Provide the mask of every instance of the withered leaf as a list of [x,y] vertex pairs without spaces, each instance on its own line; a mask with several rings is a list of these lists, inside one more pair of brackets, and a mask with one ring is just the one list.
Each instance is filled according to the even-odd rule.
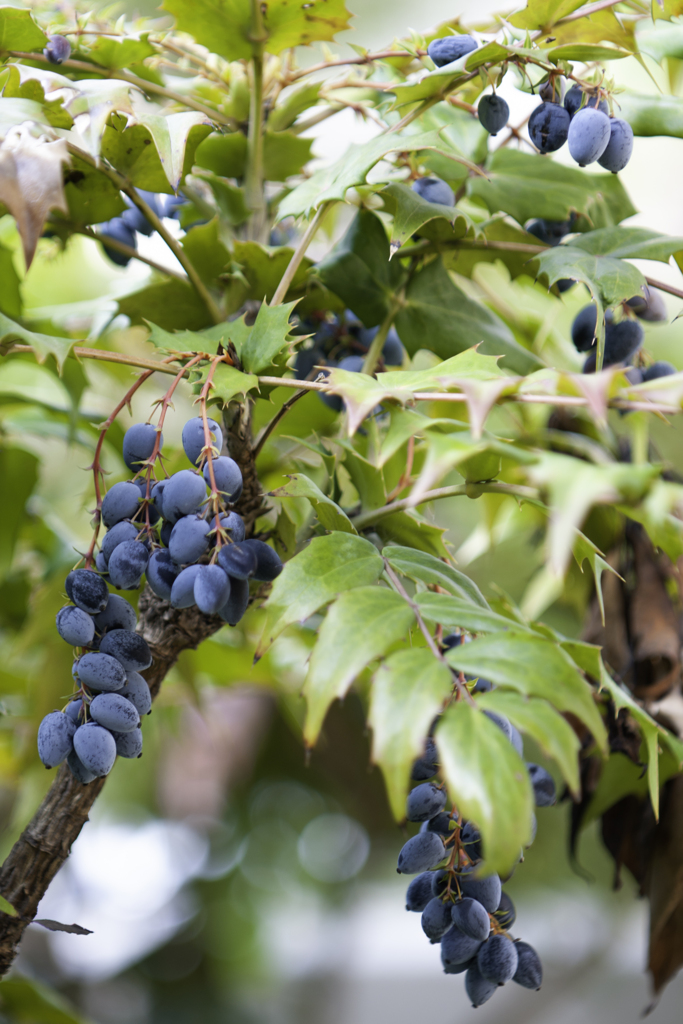
[[30,267],[48,213],[53,209],[68,213],[63,187],[62,165],[70,160],[65,142],[61,140],[51,142],[35,138],[27,130],[20,128],[16,132],[9,133],[0,147],[0,200],[14,217],[22,240],[26,266]]
[[84,935],[93,934],[92,930],[89,930],[75,923],[68,925],[49,919],[34,919],[32,923],[37,924],[51,931],[58,931],[73,934]]

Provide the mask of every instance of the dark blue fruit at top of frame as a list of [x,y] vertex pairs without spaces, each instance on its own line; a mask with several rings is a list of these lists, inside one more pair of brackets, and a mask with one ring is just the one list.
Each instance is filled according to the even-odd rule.
[[170,601],[171,605],[175,608],[186,608],[195,605],[194,590],[194,586],[196,578],[199,572],[200,566],[196,565],[190,565],[179,573],[172,585]]
[[73,742],[74,749],[83,766],[94,775],[98,777],[107,775],[113,766],[116,756],[116,744],[114,738],[108,730],[98,725],[87,723],[76,730]]
[[448,901],[444,901],[437,897],[433,897],[423,910],[421,921],[423,930],[433,944],[440,941],[442,937],[452,926],[451,911],[452,904]]
[[534,792],[536,805],[542,807],[551,806],[555,803],[556,797],[556,789],[554,781],[551,775],[542,766],[532,763],[527,763],[527,767]]
[[501,899],[498,909],[494,912],[494,916],[499,923],[505,930],[509,930],[513,925],[516,919],[516,910],[513,902],[507,893],[502,892]]
[[149,667],[152,663],[152,655],[148,645],[144,638],[137,633],[125,630],[112,630],[105,635],[100,645],[100,652],[108,654],[118,660],[126,671],[131,670],[139,672]]
[[77,727],[70,717],[60,711],[54,711],[43,718],[39,727],[37,740],[39,756],[43,764],[49,768],[55,767],[63,761],[72,749],[72,741]]
[[[153,234],[155,228],[145,215],[133,202],[128,196],[123,196],[129,208],[120,217],[130,230],[149,236]],[[140,189],[137,189],[138,194],[146,203],[158,218],[163,216],[161,203],[156,193]]]
[[209,535],[212,526],[198,514],[181,517],[175,524],[171,533],[168,549],[171,558],[178,566],[196,562],[209,548]]
[[189,470],[181,470],[169,478],[163,493],[163,517],[174,525],[181,517],[200,512],[206,499],[206,487],[203,477]]
[[123,686],[126,678],[123,666],[111,655],[104,653],[89,653],[80,658],[75,667],[78,679],[88,687],[100,691],[119,691]]
[[477,42],[472,36],[464,34],[456,34],[432,40],[428,46],[428,55],[437,67],[442,67],[477,49]]
[[[242,491],[243,482],[240,468],[234,460],[227,456],[221,456],[212,460],[212,465],[216,487],[226,501],[231,502],[237,501]],[[207,487],[211,487],[209,466],[208,462],[204,465],[203,474]]]
[[95,617],[95,627],[99,633],[114,629],[121,629],[134,630],[137,623],[135,608],[124,598],[115,594],[110,594],[106,608]]
[[434,833],[425,832],[414,836],[406,842],[399,853],[397,869],[398,873],[411,874],[418,874],[433,868],[444,858],[446,851],[441,837]]
[[140,716],[147,714],[151,709],[152,703],[152,699],[149,687],[146,680],[138,672],[132,671],[128,671],[125,686],[119,691],[120,695],[130,701],[135,707]]
[[180,571],[179,567],[171,557],[170,551],[163,549],[157,549],[150,556],[146,572],[147,581],[152,591],[163,600],[170,601],[171,597],[172,586]]
[[257,568],[257,559],[255,551],[246,543],[232,543],[223,546],[218,555],[218,564],[231,577],[242,580],[246,580],[253,576]]
[[412,185],[412,190],[418,194],[421,198],[430,203],[453,207],[455,204],[455,194],[448,184],[440,179],[435,177],[423,177],[414,181]]
[[68,40],[62,35],[55,34],[48,37],[48,44],[43,50],[43,54],[51,64],[59,65],[69,58],[71,53],[71,46]]
[[642,377],[643,381],[649,381],[672,375],[678,372],[674,366],[670,363],[665,361],[657,361],[642,371]]
[[[189,419],[183,427],[182,436],[182,443],[186,456],[193,465],[198,465],[205,445],[204,428],[202,416]],[[211,434],[211,445],[220,453],[223,443],[223,436],[220,426],[212,419],[208,419],[208,427]]]
[[528,130],[531,141],[542,154],[557,151],[567,140],[571,120],[569,114],[565,108],[555,103],[543,103],[534,109],[529,120]]
[[[580,108],[583,100],[584,94],[583,90],[578,86],[572,86],[567,92],[564,99],[564,105],[572,118]],[[598,100],[597,96],[586,95],[585,107],[596,108],[605,114],[609,114],[609,106],[605,99]]]
[[411,771],[411,780],[418,782],[425,781],[433,777],[436,773],[439,764],[437,748],[433,738],[429,737],[425,744],[424,753],[417,759],[413,763]]
[[537,990],[541,988],[543,973],[541,961],[533,947],[524,941],[519,941],[515,943],[518,960],[517,969],[512,979],[516,983],[528,989]]
[[427,871],[412,879],[406,891],[406,910],[414,912],[422,912],[433,897],[432,886],[432,873]]
[[230,626],[235,626],[241,620],[247,609],[249,601],[249,584],[247,580],[242,580],[235,578],[229,577],[230,583],[230,593],[227,601],[218,613],[223,620]]
[[105,609],[109,596],[107,585],[97,573],[91,570],[77,569],[69,573],[65,582],[65,589],[70,599],[81,609],[94,616]]
[[139,726],[140,716],[133,703],[119,693],[103,693],[95,697],[90,704],[90,712],[92,719],[105,728],[119,732],[127,732],[131,731]]
[[502,891],[500,878],[496,875],[492,875],[482,878],[476,878],[466,875],[460,875],[460,886],[462,895],[476,900],[482,904],[489,913],[494,913],[500,903]]
[[600,166],[613,173],[618,173],[626,167],[632,155],[634,142],[633,130],[628,122],[619,118],[611,118],[610,123],[610,135],[607,145],[598,161]]
[[496,983],[490,981],[482,975],[477,964],[475,963],[468,967],[465,979],[465,989],[474,1009],[482,1005],[490,999],[496,991],[498,987]]
[[98,234],[103,242],[104,251],[109,259],[118,266],[125,267],[129,264],[132,257],[125,254],[106,245],[107,238],[123,244],[133,249],[137,249],[137,241],[135,233],[125,224],[121,218],[117,217],[100,225]]
[[101,547],[101,551],[107,563],[116,547],[120,544],[129,541],[135,541],[141,528],[139,524],[135,524],[127,519],[116,523],[106,534],[102,541]]
[[665,303],[659,291],[644,287],[642,293],[633,297],[627,301],[627,305],[631,308],[638,318],[648,322],[663,322],[668,319],[668,315]]
[[[155,427],[149,423],[138,423],[130,427],[125,433],[123,443],[123,459],[128,468],[133,472],[140,470],[142,463],[146,462],[151,458],[156,442],[158,433]],[[159,451],[163,445],[163,434],[159,440]]]
[[257,567],[253,577],[255,580],[263,582],[271,582],[282,572],[283,566],[282,561],[274,550],[264,542],[257,539],[251,539],[245,542],[249,545],[256,555],[257,561]]
[[64,710],[64,714],[75,724],[80,724],[80,719],[82,719],[82,713],[83,703],[82,699],[75,699],[70,702]]
[[85,767],[73,748],[66,758],[66,762],[72,774],[77,780],[83,784],[87,784],[93,781],[97,776]]
[[232,540],[239,543],[245,539],[245,528],[243,519],[235,511],[230,511],[229,513],[221,515],[219,519],[221,527],[228,532]]
[[72,605],[67,605],[58,612],[56,618],[57,631],[62,639],[72,646],[87,646],[92,642],[95,632],[95,627],[92,617],[79,608]]
[[495,95],[486,95],[481,98],[478,105],[478,114],[479,120],[482,125],[490,135],[495,136],[507,124],[510,111],[507,103],[502,97]]
[[139,758],[142,754],[143,739],[141,729],[137,728],[129,732],[123,733],[112,733],[115,742],[116,752],[119,756],[126,758]]
[[208,615],[217,614],[227,601],[230,593],[230,581],[226,573],[217,565],[202,565],[196,577],[194,587],[194,594],[195,602],[200,611]]
[[126,541],[115,548],[108,562],[108,572],[111,584],[119,589],[128,590],[138,589],[141,583],[142,576],[147,568],[149,553],[145,544],[139,541]]
[[421,824],[420,831],[434,832],[443,836],[448,836],[453,831],[454,821],[450,814],[442,811],[429,820],[425,821]]
[[481,903],[471,898],[464,898],[458,902],[452,904],[452,922],[465,934],[476,940],[484,941],[488,938],[490,931],[490,919],[488,913]]
[[450,973],[450,969],[468,962],[477,955],[481,946],[481,942],[466,935],[454,924],[443,936],[441,946],[441,960],[445,972]]
[[502,985],[513,978],[518,966],[518,956],[514,943],[504,935],[497,934],[490,937],[480,948],[477,958],[477,965],[483,977],[498,985]]
[[568,145],[571,157],[582,167],[594,162],[602,156],[610,139],[610,119],[605,113],[592,107],[586,107],[579,110],[572,118],[568,134]]
[[443,810],[446,802],[446,792],[431,783],[425,782],[415,787],[408,795],[406,807],[406,816],[408,820],[416,822],[427,821]]
[[138,510],[141,498],[139,489],[135,484],[129,481],[122,481],[113,485],[107,492],[103,499],[101,512],[103,524],[109,529],[123,520],[132,519]]

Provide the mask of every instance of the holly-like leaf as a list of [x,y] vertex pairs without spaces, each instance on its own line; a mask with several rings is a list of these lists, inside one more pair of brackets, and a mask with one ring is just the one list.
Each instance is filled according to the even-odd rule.
[[169,280],[161,283],[151,285],[118,300],[119,312],[129,317],[132,324],[144,324],[151,321],[166,330],[186,329],[192,331],[197,331],[211,324],[211,318],[204,303],[190,284],[175,280]]
[[68,101],[67,108],[74,120],[81,114],[88,114],[87,125],[82,135],[74,131],[74,140],[80,149],[85,149],[96,159],[99,155],[103,136],[109,117],[113,112],[134,116],[134,101],[143,101],[139,91],[127,83],[118,79],[96,79],[79,79],[79,90],[73,98]]
[[282,498],[307,498],[314,510],[317,518],[321,525],[331,531],[339,531],[353,533],[357,532],[345,512],[330,498],[324,494],[310,478],[303,474],[295,474],[290,476],[290,482],[283,487],[270,492],[270,496]]
[[26,267],[30,267],[48,214],[52,210],[68,211],[64,194],[62,166],[70,160],[65,143],[61,140],[50,142],[39,140],[24,131],[5,140],[0,150],[0,200],[14,217],[22,242]]
[[395,544],[401,546],[406,546],[439,558],[448,558],[449,552],[444,545],[443,536],[445,528],[437,526],[430,522],[415,509],[404,512],[397,512],[384,517],[375,525],[374,529],[385,544]]
[[393,215],[390,247],[392,256],[402,245],[425,224],[438,218],[446,221],[452,226],[454,238],[464,236],[471,224],[470,219],[455,207],[448,207],[428,202],[406,185],[401,183],[392,183],[384,188],[381,194],[385,200],[385,205]]
[[[234,262],[243,280],[247,282],[248,290],[245,298],[252,298],[260,302],[270,302],[290,262],[294,250],[288,247],[271,250],[254,242],[236,240],[233,247]],[[300,294],[305,286],[310,261],[303,260],[291,284],[287,295]]]
[[683,138],[683,98],[677,96],[637,94],[626,93],[619,96],[620,110],[619,116],[627,119],[635,135],[640,137],[665,136]]
[[488,609],[488,604],[477,586],[471,579],[448,563],[425,553],[409,548],[388,544],[383,550],[383,555],[394,569],[414,580],[418,580],[430,585],[437,585],[455,597],[463,599],[484,610]]
[[596,256],[607,256],[617,259],[637,259],[654,260],[668,263],[672,255],[679,259],[683,254],[683,236],[670,236],[644,228],[615,226],[576,235],[571,242],[571,246]]
[[405,818],[405,803],[412,761],[422,753],[430,725],[451,692],[453,681],[447,667],[423,647],[396,651],[378,669],[373,678],[370,708],[368,719],[373,731],[372,760],[382,768],[392,813],[399,822]]
[[484,709],[493,711],[508,718],[514,726],[534,740],[547,757],[556,762],[572,794],[578,798],[580,791],[578,756],[581,744],[576,733],[565,719],[547,701],[536,698],[530,698],[508,691],[499,690],[477,695],[477,703]]
[[522,626],[488,608],[484,608],[458,596],[429,592],[425,592],[416,596],[416,602],[424,618],[451,628],[461,627],[475,633],[497,632],[511,628],[518,631],[526,628],[530,632],[530,628]]
[[465,701],[459,701],[448,708],[437,726],[435,737],[443,771],[451,798],[463,817],[474,822],[481,832],[485,860],[481,873],[497,872],[505,877],[519,860],[520,850],[530,841],[532,821],[532,789],[524,763],[502,732],[488,717]]
[[[414,622],[414,616],[408,604],[397,594],[385,587],[364,586],[344,594],[331,605],[320,629],[316,646],[313,651],[303,689],[307,704],[306,718],[304,726],[304,740],[310,747],[316,742],[327,710],[334,700],[343,698],[354,680],[371,662],[384,655],[392,645],[403,638]],[[450,674],[446,668],[446,672],[450,684]]]
[[534,354],[524,349],[515,339],[511,331],[503,321],[480,303],[470,298],[453,283],[440,257],[427,265],[413,275],[406,290],[406,300],[396,316],[396,327],[403,344],[411,355],[424,348],[434,351],[442,360],[480,344],[482,353],[505,357],[505,364],[510,370],[524,374],[537,368],[541,363]]
[[127,208],[120,191],[108,175],[92,166],[77,156],[72,156],[71,164],[64,177],[64,192],[68,208],[68,218],[74,225],[83,226],[110,220],[122,213]]
[[584,0],[528,0],[525,8],[510,18],[510,23],[516,27],[531,30],[541,30],[546,33],[559,21],[584,5]]
[[140,188],[150,191],[175,192],[193,164],[197,147],[212,130],[212,125],[206,115],[192,111],[167,114],[150,104],[143,106],[136,104],[136,116],[129,119],[128,127],[123,116],[112,118],[104,131],[101,149],[102,156]]
[[339,595],[357,587],[374,583],[382,573],[384,564],[373,543],[352,534],[335,532],[327,536],[314,538],[302,551],[289,561],[275,581],[270,595],[264,607],[266,614],[262,636],[256,651],[256,659],[260,658],[286,626],[297,621],[303,621]]
[[282,102],[278,102],[275,108],[268,114],[268,128],[275,133],[283,131],[290,127],[296,120],[299,115],[309,108],[317,105],[321,86],[321,82],[311,82],[289,92]]
[[269,181],[283,182],[292,176],[299,174],[311,158],[311,147],[313,143],[313,139],[301,137],[292,132],[284,131],[277,132],[265,131],[263,144],[264,178]]
[[247,154],[247,137],[240,131],[224,134],[216,132],[211,134],[199,144],[195,156],[195,160],[198,165],[211,171],[220,177],[227,178],[243,178],[245,169]]
[[552,48],[548,52],[548,59],[557,63],[561,61],[572,61],[586,63],[595,61],[603,62],[616,59],[621,59],[632,56],[632,51],[620,47],[599,45],[583,43],[569,43],[564,45]]
[[225,407],[236,396],[241,395],[246,398],[248,391],[258,387],[258,379],[254,374],[244,373],[225,363],[217,365],[212,381],[213,385],[211,396],[220,400]]
[[127,37],[122,39],[104,35],[95,37],[87,42],[88,57],[99,65],[112,70],[117,70],[129,67],[133,64],[141,62],[147,57],[154,56],[157,51],[148,41],[149,33],[142,33],[139,38]]
[[271,0],[262,6],[263,37],[254,35],[252,6],[248,0],[165,0],[163,8],[175,16],[178,29],[191,35],[211,52],[219,54],[230,61],[249,58],[263,48],[268,53],[277,54],[290,47],[307,45],[313,42],[334,39],[336,33],[348,28],[349,13],[345,8],[343,0],[297,0],[293,3],[288,0]]
[[[275,362],[278,355],[291,346],[289,318],[296,303],[287,303],[273,307],[263,303],[260,307],[255,321],[252,327],[246,328],[245,317],[231,324],[229,333],[234,339],[234,343],[245,370],[255,374],[262,373]],[[236,333],[238,324],[244,324],[244,332],[240,338]]]
[[589,686],[570,659],[558,645],[551,641],[531,634],[510,631],[494,633],[453,649],[445,656],[452,667],[474,676],[487,678],[501,686],[508,687],[530,696],[537,696],[549,700],[559,711],[570,711],[582,720],[602,748],[606,747],[606,731]]
[[12,50],[25,51],[23,52],[41,50],[46,46],[48,41],[45,34],[36,23],[30,10],[9,6],[1,6],[0,11],[0,52],[5,53]]
[[0,313],[0,343],[18,340],[31,346],[39,363],[43,363],[49,355],[53,356],[60,370],[73,347],[74,340],[31,331],[27,329]]

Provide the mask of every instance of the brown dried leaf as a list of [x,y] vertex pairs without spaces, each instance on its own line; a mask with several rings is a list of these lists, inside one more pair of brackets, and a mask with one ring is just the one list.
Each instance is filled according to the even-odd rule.
[[92,930],[89,930],[77,924],[73,924],[69,925],[61,923],[51,919],[34,919],[32,923],[37,924],[51,931],[58,931],[73,934],[84,935],[93,934]]
[[653,547],[643,530],[636,530],[632,539],[634,555],[636,582],[629,605],[629,625],[634,658],[632,688],[636,696],[654,699],[662,696],[674,687],[680,678],[680,645],[677,615],[666,588]]
[[36,139],[23,129],[8,135],[0,147],[0,200],[14,217],[22,240],[26,267],[30,266],[48,213],[54,209],[68,213],[63,187],[62,164],[70,160],[64,140],[48,142],[43,139]]

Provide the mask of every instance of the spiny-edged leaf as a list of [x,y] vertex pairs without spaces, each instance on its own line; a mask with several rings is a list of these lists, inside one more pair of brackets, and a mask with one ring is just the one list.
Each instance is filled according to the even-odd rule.
[[[524,251],[524,246],[533,246],[536,250],[541,246],[539,239],[518,227],[509,220],[492,218],[486,226],[479,229],[481,238],[487,242],[501,242],[519,245],[520,249],[469,245],[469,240],[463,240],[459,246],[446,249],[443,253],[444,263],[448,270],[454,271],[461,276],[471,278],[481,263],[503,263],[513,280],[522,275],[533,276],[537,267],[533,250]],[[421,233],[425,237],[432,237],[432,225],[427,224]]]
[[388,545],[383,550],[383,555],[394,569],[414,580],[418,580],[430,585],[437,585],[455,597],[469,602],[484,610],[488,610],[489,606],[476,584],[467,576],[446,562],[420,551],[396,545]]
[[[289,246],[272,250],[251,241],[236,240],[233,247],[234,260],[242,276],[248,284],[249,290],[246,298],[252,298],[260,302],[270,302],[292,258],[293,251]],[[289,295],[301,293],[305,285],[308,269],[311,265],[310,261],[304,260],[296,273],[289,290]]]
[[60,995],[52,988],[28,977],[15,976],[0,981],[0,1005],[7,1018],[19,1024],[78,1024],[87,1024],[86,1019]]
[[456,208],[428,202],[416,193],[413,189],[402,183],[392,183],[385,187],[381,194],[385,200],[385,205],[393,215],[390,247],[393,254],[416,232],[426,223],[438,218],[446,221],[453,227],[453,237],[463,237],[472,223],[470,219]]
[[135,114],[125,128],[125,120],[121,115],[111,119],[104,132],[101,152],[119,171],[129,177],[136,186],[152,191],[174,192],[193,165],[195,153],[200,143],[213,129],[206,115],[193,111],[166,113],[155,105],[135,103]]
[[222,134],[217,132],[210,134],[198,147],[195,156],[196,163],[201,167],[210,170],[220,177],[231,178],[243,178],[247,155],[247,138],[240,130],[232,133]]
[[357,451],[351,442],[341,437],[336,443],[342,448],[344,453],[342,460],[349,474],[352,483],[359,495],[363,511],[380,508],[386,504],[386,491],[382,471]]
[[357,532],[345,512],[330,498],[324,494],[310,478],[303,474],[290,475],[290,481],[287,485],[269,493],[274,497],[285,498],[305,498],[309,500],[321,525],[331,531],[341,531],[355,534]]
[[578,798],[580,791],[578,756],[581,744],[577,735],[566,720],[547,701],[536,698],[529,698],[516,693],[499,690],[477,695],[477,702],[482,708],[496,712],[508,718],[519,730],[528,735],[537,743],[545,755],[556,762],[572,794]]
[[554,24],[584,5],[584,0],[528,0],[525,9],[511,16],[510,23],[516,27],[531,30],[549,30]]
[[[306,718],[304,726],[304,740],[310,747],[316,742],[326,713],[333,700],[343,698],[353,681],[368,664],[386,653],[392,645],[403,638],[414,622],[414,616],[408,604],[398,595],[385,587],[364,586],[343,594],[331,605],[320,629],[316,646],[313,651],[303,689],[307,704]],[[429,654],[430,661],[436,660]]]
[[276,54],[287,48],[307,45],[316,41],[333,40],[335,34],[348,28],[349,13],[345,8],[343,0],[296,0],[295,4],[287,0],[271,0],[261,6],[263,29],[263,42],[255,41],[252,8],[250,0],[165,0],[163,8],[175,16],[178,29],[193,36],[196,41],[231,61],[248,58],[264,49],[267,53]]
[[114,70],[130,67],[131,64],[142,62],[147,57],[154,56],[157,51],[148,41],[148,33],[144,33],[138,38],[129,37],[122,39],[106,36],[99,36],[88,42],[88,56],[96,63],[104,67]]
[[[421,472],[411,491],[411,499],[418,503],[425,493],[454,468],[458,469],[468,482],[479,482],[489,480],[497,476],[501,470],[503,457],[513,464],[530,464],[536,461],[536,455],[491,437],[476,438],[468,431],[459,431],[451,434],[431,433],[428,440],[427,453]],[[468,402],[470,409],[470,421],[476,421],[471,407],[472,403]],[[488,405],[484,412],[490,411]]]
[[264,134],[264,150],[263,154],[264,168],[263,172],[265,180],[282,182],[295,175],[299,174],[305,165],[311,158],[311,147],[314,139],[300,137],[293,132],[283,131],[277,132],[267,131]]
[[390,247],[384,226],[378,215],[361,209],[354,219],[345,234],[329,255],[315,267],[316,277],[328,288],[342,299],[367,327],[372,327],[382,322],[387,314],[390,302],[404,276],[404,272],[398,261],[390,261]]
[[471,379],[476,380],[490,380],[507,376],[498,364],[500,356],[483,355],[478,346],[461,352],[425,370],[390,371],[378,375],[377,379],[388,391],[395,392],[405,391],[411,393],[436,390],[448,387],[451,380]]
[[3,5],[0,9],[0,52],[5,53],[10,50],[29,51],[42,50],[47,44],[47,37],[34,20],[33,16],[29,10]]
[[141,94],[129,84],[118,79],[96,79],[79,79],[79,90],[73,98],[68,101],[67,106],[69,113],[75,118],[81,114],[88,114],[87,124],[82,134],[74,132],[74,140],[81,149],[86,149],[93,157],[98,158],[105,127],[111,114],[115,112],[134,115],[134,100],[141,100]]
[[229,335],[232,324],[228,322],[220,323],[202,331],[181,330],[176,332],[170,332],[149,321],[150,333],[147,340],[162,352],[190,352],[212,354],[217,354],[218,346],[222,344],[226,347],[230,339]]
[[18,98],[7,98],[3,96],[0,100],[0,137],[4,138],[9,130],[26,121],[33,121],[39,124],[49,125],[49,122],[40,103],[30,99]]
[[415,104],[447,95],[457,84],[458,80],[464,77],[470,53],[444,66],[427,72],[420,72],[412,81],[402,82],[399,78],[397,83],[391,90],[395,97],[394,108],[399,109],[409,104]]
[[335,532],[327,536],[314,538],[304,549],[287,563],[275,582],[265,607],[266,616],[262,636],[256,651],[256,659],[260,658],[280,633],[291,623],[304,620],[340,594],[357,587],[374,583],[383,571],[383,561],[372,543],[355,535],[342,532]]
[[597,547],[582,532],[578,531],[572,548],[574,556],[579,567],[583,570],[583,564],[586,559],[592,568],[594,576],[596,593],[601,613],[602,622],[605,623],[605,613],[601,579],[603,572],[608,571],[618,576],[615,569],[605,560]]
[[120,313],[129,317],[132,324],[144,324],[150,321],[169,331],[183,329],[197,331],[211,324],[211,318],[204,303],[191,284],[173,279],[151,285],[118,300],[118,308]]
[[344,200],[348,189],[365,184],[369,171],[390,153],[398,151],[409,152],[425,149],[443,149],[443,143],[438,132],[428,132],[409,136],[393,135],[380,135],[364,143],[352,143],[341,158],[333,164],[316,172],[305,182],[295,188],[280,204],[278,210],[278,219],[309,214],[324,202],[335,200]]
[[589,728],[601,748],[606,748],[605,728],[593,698],[592,690],[562,649],[550,640],[520,632],[500,632],[476,639],[472,642],[453,649],[446,656],[450,665],[466,673],[486,678],[502,686],[506,686],[528,695],[546,698],[560,711],[571,711]]
[[668,263],[671,256],[681,252],[683,248],[683,237],[670,236],[644,228],[615,226],[577,235],[572,240],[571,245],[595,256],[608,256],[620,259],[636,259],[655,260]]
[[60,369],[73,347],[74,340],[31,331],[19,325],[12,320],[0,313],[0,343],[18,340],[32,347],[39,363],[43,363],[49,355],[53,355]]
[[250,211],[246,204],[244,189],[232,184],[228,181],[215,175],[205,173],[200,175],[211,189],[222,217],[233,227],[237,226],[245,222],[250,217]]
[[451,628],[459,627],[475,633],[488,633],[511,629],[516,632],[526,629],[531,633],[530,627],[524,627],[497,613],[488,608],[473,605],[470,601],[457,596],[430,592],[425,592],[418,595],[415,599],[424,618]]
[[665,136],[683,138],[683,98],[678,96],[637,94],[626,93],[619,96],[620,116],[627,120],[631,126],[635,135],[640,137]]
[[497,873],[506,876],[519,860],[520,851],[531,839],[533,797],[531,786],[524,763],[502,732],[488,717],[465,701],[450,705],[441,719],[434,735],[450,796],[462,816],[474,822],[481,832],[484,857],[483,873]]
[[183,249],[197,272],[204,281],[215,285],[219,280],[230,263],[231,255],[222,239],[218,216],[206,222],[195,224],[187,230],[182,242]]
[[64,191],[68,209],[68,216],[74,225],[83,226],[110,220],[122,213],[127,208],[120,191],[108,175],[76,156],[72,156],[71,163],[64,176]]
[[211,392],[211,397],[220,399],[225,407],[235,396],[241,394],[246,398],[248,391],[258,387],[258,379],[254,374],[244,373],[225,363],[220,363],[216,368],[212,381],[213,385]]
[[486,178],[472,176],[468,181],[468,193],[482,200],[492,214],[500,211],[510,214],[521,226],[531,218],[540,217],[553,220],[566,220],[572,211],[585,215],[593,226],[602,227],[618,223],[637,212],[624,189],[618,176],[610,174],[593,174],[558,163],[547,157],[542,160],[531,154],[500,148],[492,155]]
[[460,352],[480,344],[482,353],[505,357],[505,366],[511,370],[523,374],[538,368],[540,362],[534,354],[524,349],[515,339],[509,327],[489,309],[468,296],[453,283],[440,257],[413,274],[406,291],[406,299],[396,317],[396,327],[403,344],[411,355],[421,349],[428,349],[444,360]]
[[6,142],[0,151],[0,200],[14,217],[21,237],[26,267],[30,267],[48,214],[52,210],[68,212],[63,186],[63,165],[69,162],[69,156],[65,142],[61,140],[49,142],[35,138],[27,133],[14,137],[11,149]]
[[338,368],[333,368],[327,375],[325,382],[327,393],[343,396],[347,412],[347,427],[349,436],[352,437],[367,415],[374,410],[378,403],[391,396],[390,392],[373,377],[363,373],[356,373]]
[[242,364],[248,372],[256,374],[261,373],[273,363],[280,352],[288,348],[291,340],[289,334],[289,318],[296,302],[271,307],[264,302],[260,307],[254,324],[235,345]]
[[382,768],[391,808],[395,818],[401,822],[405,817],[405,803],[412,761],[422,753],[431,723],[452,690],[453,680],[447,667],[423,647],[396,651],[379,667],[373,678],[370,707],[368,719],[373,731],[372,761]]
[[311,82],[289,92],[285,97],[268,115],[268,127],[273,132],[280,132],[290,127],[301,113],[313,106],[317,105],[321,86],[321,82]]
[[382,518],[374,527],[383,542],[409,547],[433,556],[437,558],[449,558],[449,552],[445,546],[443,539],[445,528],[437,526],[430,522],[415,509],[404,512],[397,512]]

